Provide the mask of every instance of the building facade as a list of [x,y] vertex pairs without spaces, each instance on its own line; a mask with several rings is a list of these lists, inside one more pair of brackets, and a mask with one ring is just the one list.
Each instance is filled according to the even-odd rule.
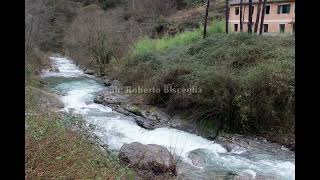
[[[290,34],[295,33],[295,0],[267,0],[266,10],[263,27],[263,34],[271,34],[286,33]],[[240,0],[230,0],[229,23],[229,27],[231,32],[240,32]],[[247,32],[248,28],[249,10],[248,0],[243,0],[243,8],[242,12],[243,16],[242,21],[243,19],[243,32]],[[257,14],[258,4],[259,0],[253,0],[252,31],[253,31],[256,20]],[[259,32],[260,26],[260,21],[259,24],[258,32]],[[263,2],[261,6],[261,12],[262,10]],[[261,19],[261,13],[260,16]]]

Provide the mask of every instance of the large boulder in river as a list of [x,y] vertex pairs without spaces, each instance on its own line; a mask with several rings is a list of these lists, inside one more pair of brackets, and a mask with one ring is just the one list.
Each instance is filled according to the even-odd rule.
[[94,102],[99,104],[108,105],[119,105],[127,102],[127,97],[119,92],[120,90],[116,88],[107,88],[97,93],[96,97],[94,98]]
[[136,104],[130,103],[126,103],[128,104],[122,104],[121,107],[127,111],[135,115],[134,118],[136,122],[139,126],[144,128],[147,129],[152,129],[150,130],[157,128],[166,127],[168,122],[169,121],[171,117],[162,109],[147,105]]
[[92,75],[96,72],[94,70],[88,69],[83,72],[86,74]]
[[208,163],[208,159],[205,157],[209,157],[208,156],[205,151],[204,149],[197,149],[192,151],[188,154],[188,158],[191,159],[192,164],[195,166],[199,167],[203,167],[207,165]]
[[123,162],[138,170],[142,170],[144,172],[152,172],[155,176],[165,174],[176,175],[177,171],[176,170],[176,166],[173,155],[164,147],[159,145],[152,144],[144,145],[138,142],[134,142],[129,144],[125,144],[121,147],[119,155],[119,159]]
[[59,69],[55,67],[52,67],[48,70],[51,72],[59,72]]
[[105,79],[104,81],[104,85],[108,87],[112,85],[112,83],[109,79]]

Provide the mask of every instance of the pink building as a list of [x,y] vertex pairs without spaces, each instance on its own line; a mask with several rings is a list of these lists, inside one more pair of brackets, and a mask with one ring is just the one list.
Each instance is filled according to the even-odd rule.
[[[266,7],[266,12],[264,20],[263,29],[263,33],[273,34],[274,33],[295,33],[295,0],[268,0]],[[240,0],[230,0],[229,24],[230,32],[240,32]],[[248,0],[243,0],[243,31],[246,33],[248,28],[249,10]],[[253,23],[252,30],[254,30],[254,25],[256,20],[258,5],[259,0],[252,0],[254,9],[253,10]],[[262,4],[261,6],[261,12],[262,10]],[[259,23],[259,27],[260,29],[260,21]]]

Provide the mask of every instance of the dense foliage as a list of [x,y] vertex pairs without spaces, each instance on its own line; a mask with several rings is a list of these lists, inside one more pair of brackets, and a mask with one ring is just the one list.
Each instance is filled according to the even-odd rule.
[[212,33],[206,40],[201,40],[200,31],[182,33],[174,37],[160,40],[143,39],[136,44],[132,52],[123,65],[119,76],[127,85],[163,88],[170,85],[176,88],[195,86],[202,89],[202,93],[188,95],[184,94],[170,93],[148,94],[147,98],[151,103],[166,107],[174,112],[194,112],[193,117],[198,119],[202,123],[209,127],[208,123],[212,125],[222,123],[226,131],[265,135],[271,132],[275,133],[292,135],[294,131],[295,97],[295,78],[294,74],[295,68],[295,37],[264,37],[245,34],[232,34]]

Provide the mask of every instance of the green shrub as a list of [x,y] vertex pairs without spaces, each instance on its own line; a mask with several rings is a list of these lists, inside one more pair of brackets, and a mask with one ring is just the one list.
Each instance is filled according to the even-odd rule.
[[197,5],[202,4],[206,2],[206,0],[183,0],[184,3],[189,7],[191,7]]
[[110,8],[116,7],[116,6],[124,3],[126,1],[122,0],[99,0],[99,4],[100,3],[102,8],[105,10],[109,9]]
[[225,21],[221,20],[220,21],[218,20],[213,20],[210,25],[208,29],[208,32],[211,33],[224,33],[225,31]]
[[209,37],[203,40],[201,36],[201,30],[182,33],[176,36],[156,40],[145,38],[137,42],[127,59],[127,63],[122,68],[122,77],[125,81],[129,79],[133,84],[162,89],[166,86],[171,85],[177,88],[195,86],[202,89],[202,93],[189,95],[164,92],[146,95],[146,99],[151,103],[166,107],[173,112],[181,112],[190,111],[194,112],[192,116],[202,124],[206,124],[216,128],[218,123],[223,123],[225,130],[234,132],[263,134],[267,132],[275,132],[285,134],[293,134],[294,128],[295,86],[294,81],[295,37],[262,37],[245,33],[239,34],[209,33]]
[[[178,34],[174,36],[167,36],[163,38],[159,39],[151,39],[147,37],[142,38],[135,43],[133,47],[133,51],[130,53],[134,55],[134,56],[158,52],[168,49],[180,46],[185,46],[201,40],[202,38],[203,28],[201,27],[193,31],[188,31],[181,33]],[[208,28],[209,30],[209,34],[220,33],[224,32],[223,27],[224,22],[222,21],[218,21],[214,20]]]

